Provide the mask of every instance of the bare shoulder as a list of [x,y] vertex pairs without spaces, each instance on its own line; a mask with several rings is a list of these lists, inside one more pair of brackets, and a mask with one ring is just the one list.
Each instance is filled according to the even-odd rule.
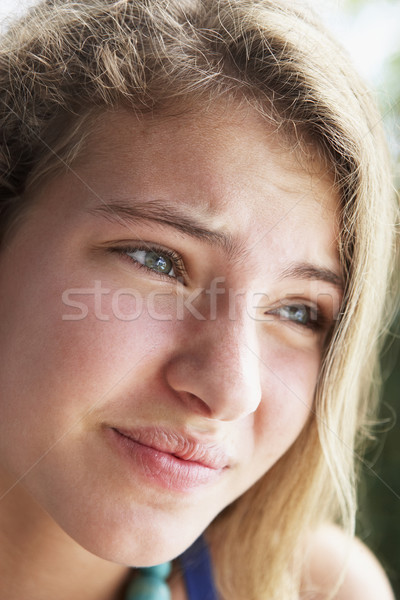
[[337,582],[340,575],[344,572],[344,578],[334,598],[336,600],[375,600],[395,600],[388,580],[381,565],[369,549],[359,539],[351,540],[337,527],[333,525],[326,525],[310,536],[307,547],[306,557],[303,574],[302,596],[314,600],[322,600]]

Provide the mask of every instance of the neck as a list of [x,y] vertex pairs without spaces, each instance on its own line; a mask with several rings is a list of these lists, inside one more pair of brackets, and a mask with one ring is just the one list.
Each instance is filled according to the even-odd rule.
[[12,485],[5,477],[1,477],[0,496],[0,534],[1,538],[0,551],[0,600],[18,600],[23,597],[32,600],[70,600],[75,597],[84,600],[119,600],[130,569],[106,561],[86,551],[67,535],[51,518],[25,491],[19,483],[6,493]]

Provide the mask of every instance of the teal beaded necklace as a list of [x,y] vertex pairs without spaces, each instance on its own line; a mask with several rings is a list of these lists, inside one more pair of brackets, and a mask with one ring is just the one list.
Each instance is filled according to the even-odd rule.
[[139,569],[139,576],[132,581],[127,590],[125,600],[171,600],[171,595],[169,587],[166,581],[171,571],[172,565],[170,561],[156,566]]

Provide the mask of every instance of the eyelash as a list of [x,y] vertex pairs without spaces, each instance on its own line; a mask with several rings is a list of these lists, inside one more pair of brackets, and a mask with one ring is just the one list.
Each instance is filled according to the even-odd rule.
[[[161,248],[155,245],[139,245],[135,246],[127,246],[115,247],[110,250],[117,253],[123,258],[133,263],[136,267],[144,269],[148,272],[157,276],[163,279],[178,280],[182,278],[186,273],[183,262],[182,257],[173,250],[165,248]],[[171,260],[173,269],[176,275],[170,275],[150,268],[129,255],[129,253],[133,253],[138,251],[153,252],[162,257],[166,257]]]
[[295,302],[292,304],[285,304],[269,311],[265,314],[276,315],[280,311],[291,309],[306,309],[308,320],[306,324],[289,318],[281,317],[281,320],[285,321],[294,326],[309,330],[313,332],[318,332],[326,328],[328,323],[328,320],[321,310],[301,302]]
[[[127,246],[115,247],[110,250],[117,253],[124,259],[132,263],[138,268],[143,269],[163,279],[174,280],[181,280],[186,273],[183,262],[182,257],[173,250],[166,248],[162,248],[156,245],[139,245],[135,246]],[[301,309],[305,308],[308,315],[308,321],[305,323],[287,318],[281,317],[281,320],[301,329],[317,333],[327,328],[329,321],[323,313],[321,309],[311,306],[303,302],[293,302],[293,304],[285,304],[266,312],[266,314],[273,315],[277,315],[278,311],[289,310],[294,308]],[[137,251],[152,252],[158,255],[166,257],[171,260],[173,269],[176,274],[171,275],[157,271],[148,267],[129,255],[129,254]]]

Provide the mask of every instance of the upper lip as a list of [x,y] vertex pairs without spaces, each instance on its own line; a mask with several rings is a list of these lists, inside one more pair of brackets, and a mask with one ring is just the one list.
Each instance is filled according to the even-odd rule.
[[157,451],[170,454],[182,460],[200,464],[211,469],[219,470],[230,466],[231,460],[228,454],[218,442],[209,442],[205,443],[200,441],[194,437],[172,430],[152,427],[148,428],[126,429],[123,427],[112,427],[114,430],[137,443],[151,448]]

